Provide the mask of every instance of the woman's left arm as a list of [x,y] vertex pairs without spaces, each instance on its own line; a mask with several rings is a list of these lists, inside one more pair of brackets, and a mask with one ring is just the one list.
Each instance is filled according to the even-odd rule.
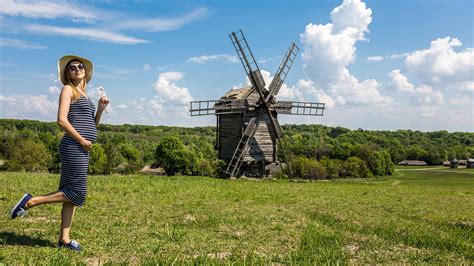
[[96,113],[95,120],[96,127],[98,127],[98,126],[100,122],[101,116],[103,112],[107,106],[110,101],[109,100],[106,96],[103,96],[99,99],[98,104],[98,108]]

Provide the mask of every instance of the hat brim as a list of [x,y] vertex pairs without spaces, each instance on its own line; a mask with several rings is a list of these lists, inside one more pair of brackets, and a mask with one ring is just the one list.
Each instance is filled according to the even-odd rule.
[[86,71],[86,84],[87,82],[88,84],[92,77],[93,73],[93,62],[88,59],[79,56],[73,55],[68,55],[61,57],[58,62],[58,72],[59,78],[61,81],[63,85],[65,85],[69,83],[68,78],[67,80],[65,68],[68,63],[73,60],[77,60],[81,62],[84,66]]

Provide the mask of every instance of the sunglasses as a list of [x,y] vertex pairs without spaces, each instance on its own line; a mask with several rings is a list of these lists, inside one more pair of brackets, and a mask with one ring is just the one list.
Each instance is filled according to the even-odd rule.
[[69,65],[68,68],[69,71],[76,71],[83,70],[85,69],[83,64],[79,64],[75,65]]

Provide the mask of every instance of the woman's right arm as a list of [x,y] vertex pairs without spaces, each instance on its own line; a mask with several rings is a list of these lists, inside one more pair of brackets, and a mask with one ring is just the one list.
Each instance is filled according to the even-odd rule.
[[73,95],[71,86],[66,85],[63,88],[60,95],[58,113],[57,122],[60,127],[64,131],[78,142],[86,151],[90,151],[92,147],[92,143],[81,136],[68,121],[67,117]]

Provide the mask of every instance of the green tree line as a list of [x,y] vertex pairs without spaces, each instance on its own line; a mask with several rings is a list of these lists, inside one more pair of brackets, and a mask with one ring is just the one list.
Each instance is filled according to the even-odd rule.
[[[284,125],[285,143],[292,157],[291,162],[296,176],[306,178],[366,177],[387,175],[393,173],[393,165],[405,159],[426,161],[430,166],[440,164],[443,160],[458,159],[466,159],[474,156],[474,133],[441,131],[427,132],[408,130],[384,131],[362,130],[351,130],[341,127],[328,127],[320,125]],[[135,173],[145,165],[157,164],[164,167],[168,174],[213,175],[221,171],[226,162],[217,161],[217,154],[214,148],[216,136],[214,127],[201,127],[189,128],[164,126],[126,125],[100,125],[98,139],[92,150],[89,170],[90,174]],[[28,120],[0,119],[0,157],[2,169],[12,171],[47,171],[57,174],[60,170],[59,145],[63,133],[56,123]]]

